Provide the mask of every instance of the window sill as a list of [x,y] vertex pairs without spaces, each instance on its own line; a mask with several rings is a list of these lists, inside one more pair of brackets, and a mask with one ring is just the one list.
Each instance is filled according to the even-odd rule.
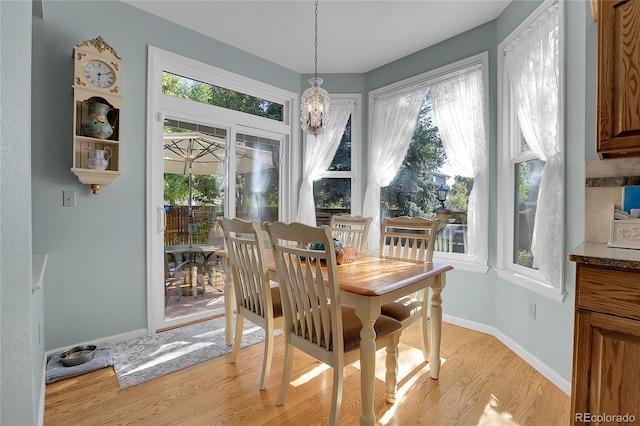
[[530,278],[510,270],[500,269],[496,269],[497,276],[502,279],[511,282],[524,288],[558,302],[563,303],[567,294],[566,291],[555,288],[544,282]]
[[451,254],[440,252],[434,252],[433,257],[434,263],[445,263],[453,266],[454,270],[458,270],[483,274],[487,273],[489,266],[475,261],[475,256],[470,256],[462,254]]

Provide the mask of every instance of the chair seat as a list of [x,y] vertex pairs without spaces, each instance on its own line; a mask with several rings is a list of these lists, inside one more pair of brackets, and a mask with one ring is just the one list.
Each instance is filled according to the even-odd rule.
[[[347,305],[342,305],[342,314],[344,341],[344,351],[349,352],[353,350],[359,350],[360,344],[360,333],[362,326],[361,320],[357,317],[354,307]],[[377,337],[383,337],[401,329],[403,325],[397,320],[387,316],[381,315],[375,322],[374,327]]]
[[[361,320],[357,317],[354,306],[342,304],[342,311],[343,333],[344,338],[343,343],[344,354],[355,350],[359,350],[360,346],[360,334],[362,327]],[[380,339],[402,329],[402,323],[398,320],[382,315],[375,321],[374,328],[376,335],[376,339]],[[312,339],[317,345],[317,338]],[[330,345],[331,349],[334,346]]]
[[274,318],[278,318],[283,317],[283,312],[281,299],[280,294],[280,289],[278,283],[270,280],[271,293],[272,297],[273,315]]
[[405,296],[394,301],[386,304],[381,307],[381,314],[402,322],[408,319],[422,310],[422,301],[418,299],[409,296]]

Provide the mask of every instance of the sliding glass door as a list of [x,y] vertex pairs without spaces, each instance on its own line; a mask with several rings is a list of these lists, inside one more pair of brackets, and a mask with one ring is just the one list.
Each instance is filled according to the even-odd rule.
[[147,316],[149,333],[224,313],[224,277],[216,251],[224,248],[222,233],[217,221],[224,216],[258,221],[291,220],[292,206],[297,206],[297,196],[292,190],[295,172],[292,158],[297,158],[297,127],[292,124],[292,105],[298,100],[296,94],[150,46],[148,55],[147,182]]

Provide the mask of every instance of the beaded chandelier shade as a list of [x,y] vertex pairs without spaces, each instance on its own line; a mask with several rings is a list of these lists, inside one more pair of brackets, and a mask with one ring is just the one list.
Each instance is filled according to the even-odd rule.
[[317,136],[325,131],[326,125],[326,118],[328,115],[330,107],[330,99],[327,91],[320,87],[323,80],[317,76],[318,28],[318,0],[315,0],[315,44],[314,67],[314,77],[309,80],[310,87],[306,89],[301,98],[301,128],[308,134]]

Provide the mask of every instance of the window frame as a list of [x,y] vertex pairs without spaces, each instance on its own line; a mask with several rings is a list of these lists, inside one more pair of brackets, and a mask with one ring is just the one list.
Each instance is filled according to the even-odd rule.
[[[148,46],[147,69],[146,158],[147,278],[147,322],[150,332],[173,325],[177,320],[164,320],[164,297],[156,284],[163,279],[163,257],[164,201],[162,185],[154,185],[154,182],[161,182],[163,173],[162,160],[162,145],[153,142],[162,139],[165,116],[186,121],[228,129],[227,139],[233,141],[237,132],[279,140],[281,145],[280,201],[279,220],[290,221],[294,215],[294,208],[297,204],[297,190],[294,177],[299,175],[299,147],[300,133],[298,125],[299,98],[298,94],[192,59],[152,46]],[[177,97],[162,93],[162,75],[163,71],[279,103],[284,106],[283,122]],[[233,217],[235,213],[235,200],[229,198],[229,192],[225,191],[225,214]],[[235,159],[235,143],[229,143],[228,155]]]
[[[362,94],[330,94],[330,99],[341,100],[353,100],[354,104],[351,113],[351,171],[334,171],[326,170],[320,179],[343,178],[351,178],[351,215],[358,215],[362,214],[361,187],[362,180],[361,175],[361,122]],[[306,139],[311,136],[304,132],[304,146],[307,146]]]
[[[375,99],[396,91],[401,91],[411,87],[427,83],[431,80],[437,79],[443,76],[471,66],[480,62],[482,71],[484,91],[484,105],[485,117],[489,117],[489,53],[486,51],[443,66],[386,86],[370,91],[368,105],[374,105]],[[476,256],[463,253],[451,253],[434,251],[433,258],[434,262],[445,263],[452,265],[455,269],[460,270],[484,274],[489,270],[489,264],[478,261]],[[371,135],[373,130],[373,112],[370,108],[369,113],[369,135]],[[485,121],[485,126],[488,135],[489,124]],[[485,194],[478,194],[478,196],[484,196],[489,198],[489,192]],[[490,141],[487,141],[487,149],[490,151]],[[485,211],[487,218],[489,217],[489,211]],[[488,248],[489,243],[488,238],[486,242]],[[490,152],[486,155],[490,158]],[[490,191],[489,187],[486,191]]]
[[[558,3],[559,67],[558,73],[559,77],[558,112],[559,117],[558,132],[563,169],[562,182],[562,193],[558,195],[564,200],[566,176],[565,97],[565,41],[564,2],[555,0],[546,0],[498,45],[498,156],[497,184],[498,188],[497,219],[497,265],[496,272],[498,277],[553,300],[563,302],[566,296],[564,278],[559,289],[555,288],[544,276],[542,272],[516,264],[514,260],[515,210],[515,164],[537,157],[532,154],[520,152],[521,133],[517,117],[516,107],[513,101],[504,50],[511,44],[554,3]],[[564,254],[565,228],[564,202],[561,206],[560,221],[562,247],[560,252]],[[564,262],[561,262],[561,276],[564,277]]]

